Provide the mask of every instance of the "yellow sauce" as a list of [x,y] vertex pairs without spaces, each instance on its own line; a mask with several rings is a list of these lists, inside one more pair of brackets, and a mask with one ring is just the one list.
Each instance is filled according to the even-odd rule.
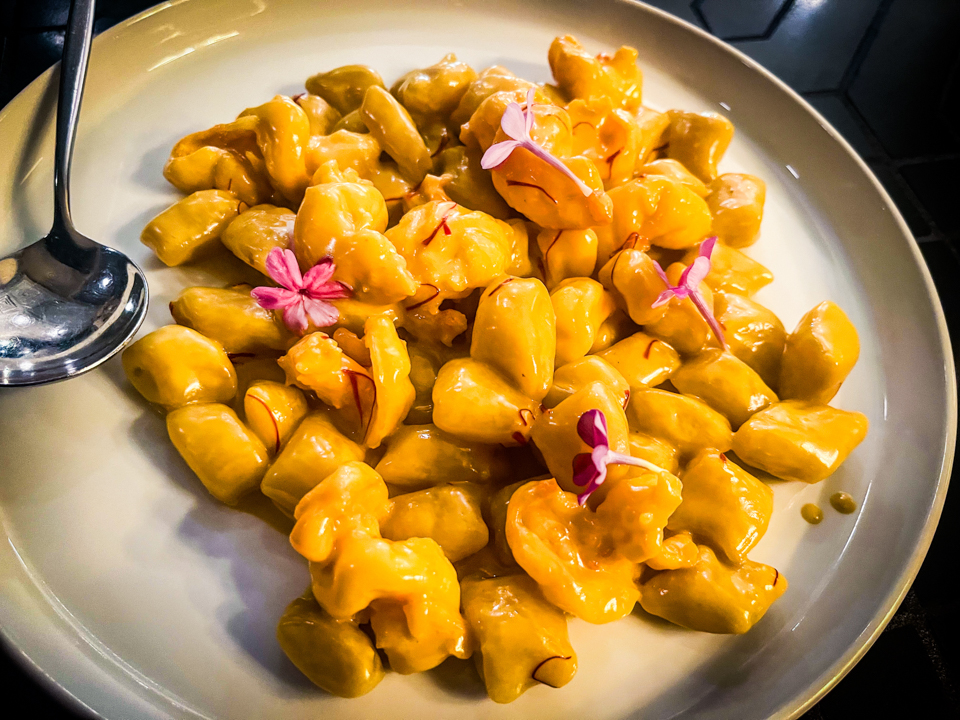
[[819,524],[823,518],[823,514],[820,508],[815,504],[809,503],[802,506],[801,510],[801,514],[804,520],[813,525]]
[[834,509],[843,514],[851,514],[856,510],[857,506],[853,498],[848,494],[844,492],[837,492],[830,497],[830,502]]

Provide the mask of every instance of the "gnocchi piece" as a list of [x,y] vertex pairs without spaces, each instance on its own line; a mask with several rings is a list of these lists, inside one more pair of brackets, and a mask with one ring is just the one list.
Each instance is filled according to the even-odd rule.
[[537,401],[543,399],[552,384],[557,343],[556,318],[550,296],[540,280],[507,276],[495,279],[483,292],[476,313],[471,345],[471,357],[475,360],[485,363],[498,372],[523,394]]
[[770,389],[778,389],[781,363],[786,337],[784,326],[773,312],[752,300],[735,294],[718,293],[715,297],[715,311],[717,319],[725,329],[725,338],[730,352],[757,372]]
[[666,134],[670,126],[670,116],[666,113],[662,113],[647,107],[641,106],[635,114],[635,120],[638,130],[638,145],[637,152],[638,168],[649,162],[655,161],[660,150],[665,149],[667,141]]
[[365,369],[343,353],[340,347],[324,333],[317,332],[308,334],[295,344],[277,361],[286,374],[287,383],[316,393],[321,401],[341,411],[357,427],[364,432],[369,428],[377,396],[376,381],[369,370]]
[[715,113],[698,113],[673,110],[668,112],[670,125],[667,131],[668,144],[666,150],[667,157],[679,161],[704,183],[711,183],[717,176],[717,165],[729,146],[734,133],[734,126],[727,118]]
[[753,244],[759,236],[766,193],[765,183],[760,178],[748,174],[728,173],[719,176],[710,183],[710,193],[707,200],[713,219],[713,229],[722,244],[735,248],[742,248]]
[[295,387],[276,382],[266,380],[251,384],[246,390],[243,396],[244,415],[249,426],[269,451],[275,455],[279,452],[308,412],[307,400],[302,391]]
[[569,492],[581,491],[573,482],[575,456],[584,453],[588,454],[593,450],[578,435],[578,423],[582,415],[589,410],[600,410],[606,418],[610,450],[629,455],[628,428],[627,420],[623,407],[626,398],[601,382],[593,382],[569,396],[552,409],[544,412],[533,424],[532,440],[542,455],[549,471],[561,488]]
[[698,398],[727,418],[735,431],[755,413],[778,401],[778,397],[751,367],[730,353],[717,349],[710,349],[683,363],[670,377],[672,383],[681,393]]
[[358,108],[345,115],[343,115],[333,128],[335,132],[342,131],[357,134],[365,134],[370,132],[368,127],[365,122],[361,109]]
[[[604,193],[602,179],[593,162],[585,156],[573,154],[570,119],[565,110],[549,104],[535,103],[530,111],[536,118],[529,133],[535,142],[561,160],[564,164],[590,191],[589,196],[567,175],[524,148],[517,148],[502,162],[492,170],[494,187],[510,206],[541,227],[557,229],[583,229],[609,223],[612,216],[611,199]],[[491,142],[502,142],[509,139],[502,127],[497,130]],[[484,104],[496,100],[498,96],[491,96]],[[478,113],[485,111],[482,105]]]
[[294,231],[294,250],[302,267],[311,267],[327,256],[332,258],[336,266],[335,279],[352,287],[356,299],[372,304],[392,304],[412,295],[417,290],[417,283],[407,269],[407,264],[388,239],[381,234],[387,225],[387,210],[382,196],[369,182],[363,181],[351,170],[339,171],[335,163],[331,162],[321,168],[317,174],[324,174],[324,182],[308,188],[297,216]]
[[396,161],[403,175],[413,183],[419,183],[432,168],[431,155],[409,113],[397,100],[384,89],[376,86],[371,86],[367,90],[360,108],[360,118],[385,152]]
[[326,477],[346,463],[363,460],[365,453],[364,449],[339,432],[327,416],[322,412],[307,415],[289,438],[264,476],[261,485],[261,491],[286,513],[292,516],[299,501]]
[[445,122],[456,109],[472,84],[479,78],[476,71],[467,64],[458,60],[455,54],[451,53],[446,55],[437,63],[426,68],[411,71],[400,78],[391,89],[391,92],[415,120],[418,126],[422,128],[432,121],[439,120]]
[[465,624],[460,613],[460,590],[455,570],[435,541],[424,537],[395,542],[381,537],[380,526],[391,510],[387,487],[378,474],[363,462],[352,462],[342,465],[305,496],[297,506],[291,545],[309,561],[313,594],[320,606],[334,618],[345,621],[368,608],[377,646],[386,652],[392,669],[404,675],[433,668],[450,655],[465,658],[470,655]]
[[[364,124],[362,134],[345,129],[337,129],[329,135],[312,136],[307,150],[306,163],[311,175],[311,186],[325,180],[322,173],[318,178],[317,171],[331,161],[336,161],[338,167],[341,171],[354,170],[360,178],[373,181],[384,167],[380,160],[382,150],[379,141],[368,133]],[[384,200],[392,196],[383,194]]]
[[[764,266],[755,260],[733,248],[719,243],[714,246],[711,258],[711,268],[703,282],[713,291],[737,294],[744,296],[751,296],[773,281],[773,274]],[[695,248],[688,251],[681,260],[685,264],[691,264],[698,256],[699,248]]]
[[467,358],[451,360],[441,368],[433,391],[434,421],[439,428],[465,441],[511,445],[526,445],[539,410],[539,404],[512,387],[495,371],[485,364]]
[[642,585],[641,606],[647,612],[689,629],[713,633],[743,634],[752,628],[787,588],[787,579],[773,567],[749,561],[738,567],[730,567],[719,561],[709,547],[700,546],[698,563],[693,567],[670,570],[656,574]]
[[646,564],[653,570],[673,570],[692,567],[696,565],[699,559],[699,548],[693,541],[690,533],[682,532],[670,535],[665,534],[660,555],[649,559]]
[[608,195],[612,204],[612,223],[595,228],[598,239],[598,267],[604,266],[613,254],[628,247],[645,251],[652,244],[662,248],[683,249],[699,244],[710,232],[711,219],[707,203],[686,185],[666,177],[650,175],[632,180],[609,191]]
[[332,106],[342,115],[346,115],[360,107],[369,87],[385,88],[382,78],[374,69],[363,65],[345,65],[326,72],[313,75],[306,82],[306,88],[309,93],[320,97]]
[[191,328],[220,343],[227,353],[258,353],[268,351],[284,351],[294,342],[295,338],[273,312],[264,309],[250,296],[249,292],[218,288],[193,287],[184,289],[170,305],[171,314],[177,323]]
[[707,198],[710,193],[707,185],[689,171],[679,161],[667,158],[663,158],[644,163],[636,170],[640,177],[651,175],[668,178],[684,185],[700,197]]
[[464,296],[475,288],[485,287],[504,272],[511,260],[512,228],[507,224],[481,212],[467,210],[452,202],[432,201],[419,206],[404,215],[400,223],[386,232],[386,236],[406,262],[406,266],[418,281],[436,288],[442,298]]
[[677,352],[667,344],[642,332],[638,332],[633,335],[598,353],[597,357],[602,358],[615,368],[627,382],[632,390],[659,385],[671,378],[681,365]]
[[636,63],[638,51],[629,47],[621,47],[613,55],[601,54],[595,57],[590,55],[576,39],[569,35],[555,38],[548,52],[548,60],[554,77],[561,90],[569,97],[587,99],[605,96],[628,112],[634,112],[639,109],[642,97],[642,74]]
[[487,545],[489,538],[489,531],[481,515],[481,489],[469,483],[445,484],[394,497],[391,513],[380,527],[384,538],[400,541],[416,537],[434,539],[451,562],[456,562],[473,554]]
[[615,311],[615,304],[611,295],[596,281],[589,278],[571,278],[560,283],[551,293],[550,297],[556,317],[556,368],[585,356],[591,349],[601,325]]
[[655,322],[663,317],[667,310],[664,306],[652,307],[662,292],[666,290],[666,286],[656,269],[655,261],[646,253],[640,250],[628,248],[615,253],[599,272],[598,279],[608,291],[612,293],[618,305],[626,310],[633,322],[642,325]]
[[259,121],[256,126],[257,143],[263,157],[264,165],[274,187],[289,203],[298,204],[310,179],[307,173],[306,152],[310,137],[310,121],[303,109],[289,97],[278,95],[268,102],[256,107],[245,110],[240,116],[256,116]]
[[866,415],[803,401],[789,400],[774,404],[751,417],[734,435],[732,446],[738,457],[748,464],[785,480],[795,479],[810,483],[818,482],[831,475],[863,440],[869,427]]
[[677,449],[682,461],[691,458],[704,448],[714,448],[723,453],[732,448],[733,434],[726,418],[699,400],[659,389],[642,389],[633,391],[626,411],[630,429],[636,432],[642,432],[664,441]]
[[450,116],[450,123],[452,127],[458,128],[469,121],[485,99],[498,92],[519,90],[524,92],[528,89],[536,86],[532,83],[515,76],[512,72],[500,66],[492,66],[481,71],[475,80],[468,85],[456,108]]
[[[711,329],[690,298],[671,297],[665,305],[666,311],[660,319],[645,325],[645,330],[648,334],[661,340],[671,346],[684,356],[694,355],[716,342]],[[686,266],[679,262],[671,264],[665,272],[671,284],[677,286]],[[713,292],[702,282],[699,288],[708,309],[713,313]]]
[[388,439],[386,452],[375,467],[377,471],[389,485],[408,491],[426,488],[445,482],[455,483],[464,482],[487,484],[508,478],[510,469],[502,448],[491,444],[467,442],[445,432],[434,425],[403,425]]
[[629,399],[629,385],[622,375],[606,360],[596,355],[590,355],[558,368],[553,377],[553,384],[548,393],[543,399],[543,404],[548,408],[554,408],[561,402],[592,383],[599,382],[612,389],[614,395],[622,398],[624,407]]
[[537,235],[536,242],[540,252],[541,270],[546,287],[551,290],[568,278],[586,277],[592,275],[596,263],[598,247],[597,236],[593,229],[579,230],[553,230],[541,229]]
[[443,190],[451,200],[466,208],[482,212],[502,221],[513,217],[514,212],[495,189],[490,174],[480,167],[482,152],[477,148],[457,146],[444,149],[436,158],[443,181]]
[[682,501],[667,523],[670,531],[689,532],[720,552],[731,562],[738,565],[746,561],[747,555],[765,534],[773,511],[773,490],[714,449],[707,449],[700,452],[686,467],[680,477],[682,482]]
[[311,137],[328,135],[332,132],[334,127],[342,117],[340,112],[320,96],[309,93],[303,93],[292,98],[304,111],[309,120]]
[[264,275],[268,275],[266,268],[266,256],[275,248],[292,249],[296,214],[285,208],[267,204],[261,204],[248,209],[235,218],[226,226],[220,238],[223,245],[238,258]]
[[794,399],[826,404],[833,398],[858,360],[860,349],[857,331],[844,312],[834,303],[827,301],[815,307],[802,318],[792,333],[787,336],[782,357],[779,383],[782,399]]
[[398,428],[412,406],[416,395],[415,389],[409,378],[411,365],[406,343],[399,338],[395,325],[388,317],[382,315],[371,317],[365,324],[364,344],[370,352],[372,364],[371,373],[374,383],[374,400],[364,442],[368,448],[378,448],[383,440]]
[[597,624],[615,621],[630,613],[640,595],[635,583],[639,571],[636,563],[618,554],[603,551],[602,534],[593,511],[579,506],[574,493],[564,492],[553,479],[525,483],[515,491],[509,503],[506,525],[507,541],[516,561],[537,583],[545,598],[559,608],[589,622]]
[[474,660],[491,699],[499,703],[512,702],[527,690],[539,683],[557,688],[566,685],[577,671],[576,653],[569,642],[566,617],[563,612],[546,601],[533,580],[522,574],[487,579],[471,578],[461,582],[464,617],[478,644]]
[[222,403],[233,399],[237,389],[237,375],[222,345],[189,328],[178,325],[168,325],[148,334],[123,351],[122,364],[127,377],[141,395],[149,402],[158,404],[170,409],[194,403]]
[[211,494],[225,504],[234,505],[247,493],[256,489],[267,469],[268,455],[263,443],[239,419],[234,411],[225,405],[217,403],[187,404],[168,413],[166,423],[170,439],[181,455]]
[[631,320],[629,316],[622,310],[618,308],[601,324],[595,336],[593,345],[591,346],[590,353],[599,353],[640,331],[639,326]]
[[385,672],[379,655],[372,641],[355,620],[336,620],[322,609],[310,593],[291,602],[281,616],[277,630],[277,640],[286,655],[302,673],[323,690],[340,697],[355,698],[370,692],[383,679]]
[[589,100],[577,99],[568,104],[566,108],[570,116],[573,139],[573,154],[588,157],[594,164],[606,188],[616,187],[631,179],[637,162],[637,125],[629,112],[615,105],[608,97],[597,97]]
[[164,177],[179,190],[187,194],[214,189],[231,192],[240,200],[250,206],[266,202],[272,196],[273,192],[257,142],[256,127],[259,121],[256,117],[241,117],[231,123],[217,125],[209,129],[186,136],[174,146],[163,170]]
[[198,191],[180,200],[150,221],[141,233],[141,242],[155,252],[158,258],[167,266],[178,266],[194,259],[216,247],[221,234],[240,212],[240,202],[234,194],[226,191],[211,189]]

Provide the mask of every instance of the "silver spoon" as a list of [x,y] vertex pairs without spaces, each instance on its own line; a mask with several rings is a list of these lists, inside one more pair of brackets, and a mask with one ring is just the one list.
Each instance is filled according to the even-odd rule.
[[95,0],[74,0],[70,12],[61,66],[56,131],[53,227],[47,236],[0,261],[0,386],[34,385],[66,379],[92,369],[114,355],[134,335],[144,319],[148,303],[148,287],[142,271],[123,254],[99,244],[77,232],[72,223],[69,201],[69,176],[74,143],[92,37]]

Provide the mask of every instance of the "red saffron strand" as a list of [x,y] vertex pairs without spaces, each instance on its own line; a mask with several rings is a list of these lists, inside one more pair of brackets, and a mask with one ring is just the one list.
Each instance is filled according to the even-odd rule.
[[538,185],[532,183],[528,183],[519,181],[507,180],[507,186],[519,186],[533,188],[539,190],[545,194],[547,198],[551,200],[555,204],[557,204],[557,200],[552,196],[542,187]]

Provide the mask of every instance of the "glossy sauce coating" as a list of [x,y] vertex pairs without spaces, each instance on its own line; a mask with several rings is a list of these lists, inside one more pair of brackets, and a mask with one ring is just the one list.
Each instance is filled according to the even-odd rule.
[[[185,136],[172,150],[163,174],[185,196],[146,225],[141,239],[166,265],[186,265],[190,273],[232,252],[249,285],[190,287],[169,300],[173,324],[148,333],[125,351],[122,364],[135,389],[166,412],[169,438],[213,498],[286,527],[309,572],[310,590],[289,604],[276,629],[279,646],[314,684],[333,695],[353,698],[371,691],[390,669],[405,675],[471,656],[491,699],[501,704],[571,682],[579,662],[567,631],[567,613],[593,623],[632,622],[634,606],[693,631],[740,634],[749,631],[788,588],[781,572],[750,558],[772,521],[774,492],[766,476],[816,483],[832,474],[867,436],[866,416],[830,404],[857,361],[860,341],[848,316],[828,300],[804,315],[789,335],[775,313],[751,298],[774,278],[746,249],[763,239],[764,180],[744,172],[724,172],[723,156],[734,137],[733,123],[718,114],[644,107],[643,78],[633,47],[595,54],[566,34],[553,40],[546,55],[555,83],[538,86],[500,66],[475,69],[451,53],[388,84],[372,67],[319,68],[297,96],[275,95],[231,120]],[[830,499],[839,512],[855,511],[853,499],[841,492]],[[305,329],[286,316],[312,302]],[[808,522],[819,522],[823,512],[809,504],[800,511]]]

